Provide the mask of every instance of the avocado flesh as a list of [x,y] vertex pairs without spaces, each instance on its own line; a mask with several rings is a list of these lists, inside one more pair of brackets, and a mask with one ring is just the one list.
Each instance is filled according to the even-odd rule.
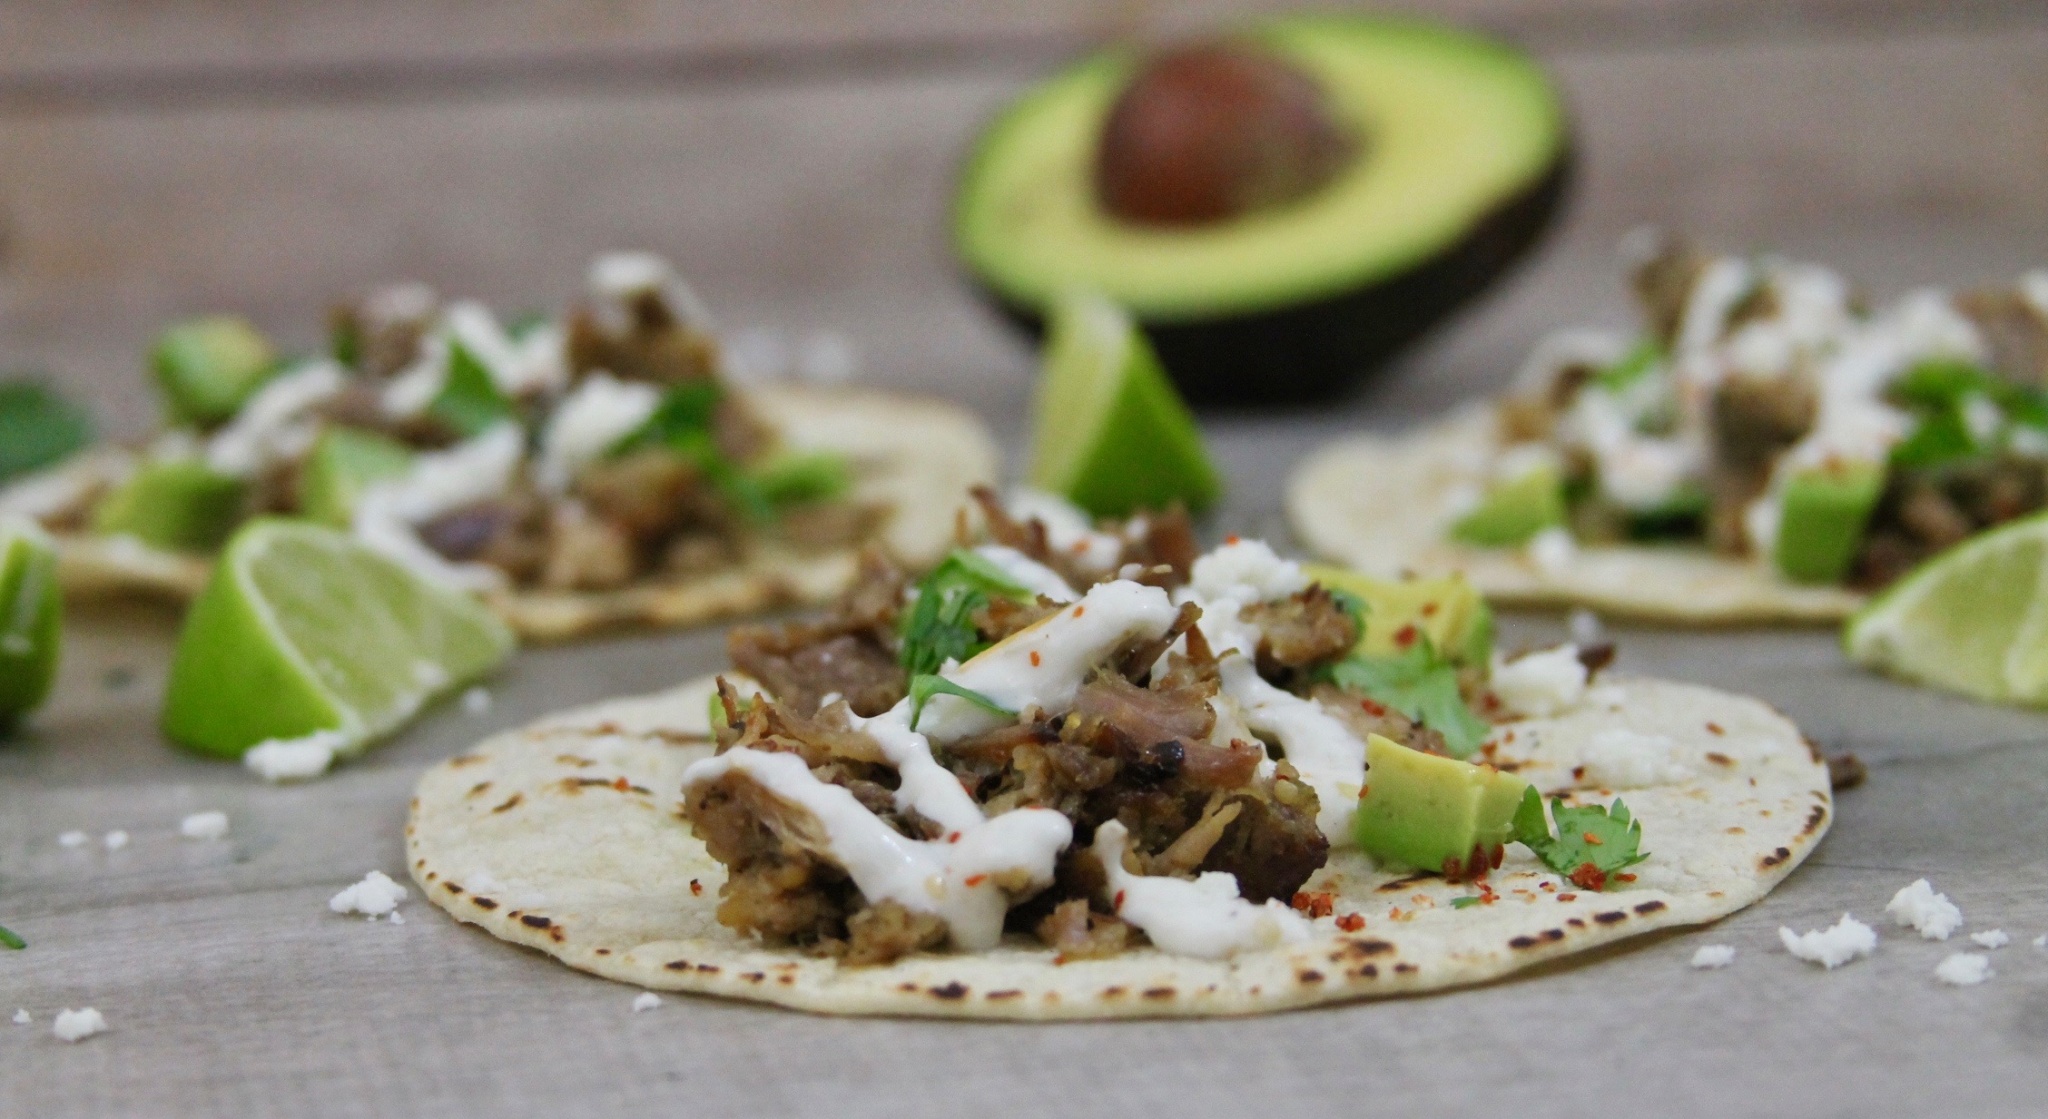
[[151,546],[172,551],[204,552],[220,547],[243,517],[246,486],[241,479],[214,471],[198,460],[183,460],[146,463],[126,482],[103,498],[93,514],[93,528],[101,534],[132,536]]
[[1802,472],[1789,479],[1782,496],[1780,524],[1773,555],[1777,569],[1789,580],[1804,583],[1839,583],[1848,573],[1860,545],[1868,521],[1884,489],[1884,468],[1874,464],[1856,464]]
[[267,339],[245,320],[232,316],[211,316],[177,323],[162,333],[152,352],[152,367],[174,423],[210,426],[229,420],[277,368],[277,358]]
[[311,519],[343,528],[350,523],[358,499],[365,488],[376,482],[404,475],[411,469],[414,454],[403,444],[373,432],[343,427],[330,427],[321,433],[299,474],[296,494],[300,514]]
[[1453,539],[1483,547],[1513,547],[1522,545],[1544,529],[1563,525],[1567,518],[1562,480],[1556,468],[1541,466],[1494,486],[1474,509],[1452,525],[1449,533]]
[[1458,576],[1422,579],[1386,580],[1326,565],[1305,565],[1307,576],[1329,589],[1345,592],[1361,600],[1365,608],[1365,627],[1354,652],[1373,657],[1396,655],[1412,645],[1417,636],[1426,639],[1455,664],[1485,665],[1490,659],[1494,623],[1489,605],[1470,584]]
[[1042,331],[1045,308],[1064,287],[1091,287],[1130,308],[1151,335],[1171,375],[1191,399],[1206,403],[1299,400],[1326,396],[1424,330],[1487,283],[1536,239],[1557,207],[1570,164],[1566,129],[1555,91],[1530,59],[1491,41],[1422,23],[1343,16],[1304,16],[1271,21],[1252,36],[1317,79],[1329,94],[1333,112],[1362,138],[1361,155],[1329,185],[1295,204],[1193,229],[1167,230],[1122,222],[1105,212],[1094,195],[1090,167],[1106,113],[1138,61],[1124,50],[1086,60],[1023,97],[984,135],[962,180],[954,216],[955,245],[989,297],[1027,331]]
[[1479,876],[1491,867],[1493,856],[1511,836],[1511,822],[1528,783],[1490,767],[1416,751],[1375,734],[1367,742],[1367,783],[1353,823],[1358,846],[1377,859],[1459,878]]

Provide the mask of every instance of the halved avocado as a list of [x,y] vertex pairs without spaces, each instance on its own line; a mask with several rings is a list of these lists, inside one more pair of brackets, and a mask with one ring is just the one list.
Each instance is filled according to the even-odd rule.
[[965,168],[952,217],[955,246],[986,296],[1034,336],[1043,330],[1045,309],[1065,288],[1091,288],[1130,309],[1151,336],[1169,372],[1191,400],[1208,403],[1267,403],[1328,397],[1382,361],[1488,284],[1537,240],[1555,214],[1571,165],[1567,126],[1556,91],[1537,63],[1507,45],[1418,20],[1311,14],[1258,24],[1228,43],[1279,62],[1311,80],[1323,98],[1318,110],[1348,138],[1341,163],[1305,188],[1227,216],[1180,222],[1151,220],[1105,202],[1103,142],[1126,94],[1164,65],[1132,49],[1108,50],[1055,75],[1012,104],[982,135]]

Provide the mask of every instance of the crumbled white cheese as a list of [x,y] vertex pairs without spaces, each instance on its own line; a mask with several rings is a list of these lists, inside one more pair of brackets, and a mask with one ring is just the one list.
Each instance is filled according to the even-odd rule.
[[1945,958],[1937,967],[1934,974],[1939,981],[1954,986],[1969,986],[1983,983],[1994,974],[1986,955],[1974,953],[1953,953]]
[[1581,750],[1586,780],[1609,789],[1630,789],[1684,781],[1693,776],[1693,769],[1684,762],[1681,746],[1668,736],[1642,733],[1621,727],[1611,727],[1595,733]]
[[375,917],[391,913],[409,896],[407,889],[382,872],[373,870],[359,882],[334,895],[329,902],[330,911],[341,914],[358,913]]
[[1579,658],[1577,645],[1565,644],[1552,649],[1527,654],[1513,660],[1496,659],[1491,673],[1491,688],[1504,704],[1513,711],[1536,717],[1547,717],[1573,707],[1583,698],[1590,674]]
[[1900,926],[1913,928],[1926,939],[1945,940],[1963,924],[1963,917],[1959,909],[1944,894],[1936,893],[1927,879],[1921,878],[1900,889],[1886,905],[1886,911]]
[[402,913],[395,910],[388,915],[389,922],[394,925],[401,925],[406,923]]
[[1116,536],[1096,530],[1085,512],[1063,498],[1043,491],[1021,487],[1010,491],[1004,498],[1004,507],[1011,517],[1021,521],[1038,520],[1045,528],[1047,542],[1052,549],[1070,556],[1083,567],[1093,572],[1107,572],[1122,555],[1122,543]]
[[490,692],[482,686],[473,686],[462,693],[461,704],[465,713],[474,716],[484,715],[491,709],[493,698]]
[[337,730],[317,732],[297,739],[269,739],[250,749],[243,757],[245,767],[270,782],[277,783],[312,779],[325,773],[332,765],[338,752],[347,742],[347,736]]
[[1257,603],[1283,598],[1305,589],[1310,582],[1298,563],[1280,558],[1263,540],[1237,539],[1203,555],[1192,566],[1190,584],[1197,594],[1206,598],[1231,598],[1243,603]]
[[29,1011],[24,1008],[16,1010],[12,1018],[13,1023],[17,1025],[27,1025],[32,1023],[33,1019]]
[[1583,608],[1573,609],[1569,616],[1568,627],[1573,642],[1583,647],[1598,644],[1604,636],[1604,630],[1600,619],[1593,611]]
[[1986,949],[1995,949],[2003,947],[2009,944],[2011,940],[2010,936],[2002,929],[1993,929],[1970,934],[1970,940],[1977,945]]
[[1562,527],[1554,526],[1536,533],[1524,547],[1527,558],[1541,572],[1552,575],[1560,574],[1571,566],[1577,554],[1577,545],[1569,530]]
[[620,381],[602,371],[585,377],[555,408],[542,435],[534,477],[537,484],[550,493],[566,493],[580,471],[645,424],[660,404],[660,392],[653,384]]
[[1873,953],[1878,940],[1874,930],[1845,913],[1837,924],[1825,930],[1813,930],[1803,934],[1796,934],[1789,928],[1781,926],[1779,933],[1781,941],[1788,952],[1797,959],[1819,964],[1830,970]]
[[1014,582],[1031,592],[1048,598],[1057,603],[1069,603],[1079,597],[1071,585],[1055,571],[1018,551],[1003,545],[985,544],[974,548],[975,553],[999,569]]
[[668,310],[683,325],[701,329],[709,329],[710,316],[699,298],[674,272],[669,263],[658,255],[640,251],[603,253],[592,262],[587,275],[587,286],[599,325],[613,335],[625,334],[633,327],[630,300],[647,292],[658,293]]
[[104,1016],[93,1007],[75,1010],[67,1008],[57,1013],[52,1032],[61,1041],[73,1043],[105,1031],[108,1027]]
[[103,839],[104,848],[111,852],[124,849],[130,843],[130,835],[124,830],[115,830],[106,834]]
[[1706,945],[1697,949],[1691,958],[1690,965],[1697,969],[1719,969],[1729,967],[1737,956],[1735,947],[1728,945]]
[[2044,950],[2048,950],[2048,934],[2043,934],[2033,939],[2032,944],[2036,949]]
[[632,1010],[637,1013],[652,1010],[660,1006],[662,1002],[661,998],[652,992],[642,992],[632,1002]]
[[180,834],[186,838],[198,840],[217,840],[223,838],[229,833],[230,826],[229,819],[223,811],[211,810],[192,814],[185,817],[180,823]]
[[1586,366],[1601,367],[1612,365],[1626,356],[1632,344],[1627,337],[1616,332],[1598,329],[1573,327],[1554,331],[1540,339],[1514,377],[1514,389],[1518,395],[1545,396],[1550,393],[1558,374],[1567,369]]
[[71,849],[83,847],[90,842],[90,836],[82,830],[70,830],[59,835],[58,840],[60,846]]

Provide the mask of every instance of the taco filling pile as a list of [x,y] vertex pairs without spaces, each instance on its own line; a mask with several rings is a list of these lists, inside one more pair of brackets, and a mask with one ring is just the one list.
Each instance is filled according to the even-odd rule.
[[[408,831],[415,878],[450,912],[590,969],[644,984],[735,993],[831,1010],[917,1010],[974,974],[1031,997],[1024,1014],[1097,1014],[1134,980],[1164,992],[1130,1014],[1249,1009],[1472,981],[1590,942],[1726,913],[1756,898],[1804,855],[1829,818],[1825,770],[1783,720],[1753,703],[1700,689],[1600,681],[1608,651],[1569,647],[1497,661],[1485,606],[1458,580],[1387,582],[1306,570],[1256,541],[1234,540],[1203,554],[1178,513],[1097,525],[1041,496],[1003,505],[981,492],[986,543],[960,548],[915,584],[872,557],[858,585],[823,620],[735,629],[728,640],[736,671],[677,692],[566,715],[484,744],[425,777]],[[1198,975],[1204,997],[1167,1003]]]
[[[1558,332],[1539,345],[1504,400],[1405,441],[1360,439],[1326,451],[1298,476],[1291,500],[1296,526],[1318,550],[1357,562],[1468,570],[1485,590],[1516,600],[1575,600],[1668,615],[1838,617],[1933,553],[2048,503],[2048,274],[2029,274],[2012,286],[1953,293],[1925,290],[1872,309],[1834,271],[1775,258],[1714,257],[1675,240],[1641,241],[1632,280],[1645,323],[1641,335],[1583,329]],[[1369,541],[1366,522],[1381,510],[1375,492],[1396,476],[1426,485],[1424,524]],[[1614,585],[1662,581],[1665,601]],[[1632,581],[1617,556],[1643,556]]]
[[71,582],[150,586],[190,595],[204,581],[205,561],[239,525],[262,514],[303,517],[347,528],[365,543],[427,577],[489,596],[530,636],[559,636],[610,621],[682,621],[784,598],[819,600],[843,586],[859,546],[880,543],[905,562],[928,565],[945,547],[945,516],[899,516],[905,495],[948,509],[993,467],[993,452],[978,424],[956,409],[931,403],[782,387],[740,391],[725,379],[719,347],[699,300],[659,257],[621,252],[594,261],[583,297],[561,317],[530,316],[506,324],[477,301],[446,301],[417,283],[384,288],[332,312],[329,353],[280,359],[269,340],[239,318],[211,317],[174,325],[157,343],[152,364],[167,409],[167,428],[143,449],[96,448],[0,491],[0,508],[32,515],[63,538]]

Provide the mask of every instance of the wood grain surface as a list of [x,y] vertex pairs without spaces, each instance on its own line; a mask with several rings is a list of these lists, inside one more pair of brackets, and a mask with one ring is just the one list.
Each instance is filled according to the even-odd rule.
[[[632,994],[457,926],[414,899],[399,926],[330,914],[325,900],[373,867],[398,875],[404,799],[423,768],[486,734],[572,703],[653,688],[721,666],[720,634],[642,636],[520,655],[479,717],[447,707],[328,781],[282,790],[166,748],[152,727],[175,618],[132,604],[76,618],[56,700],[0,758],[0,919],[33,943],[0,957],[0,1116],[601,1114],[922,1115],[1503,1115],[2039,1115],[2048,1014],[2048,870],[2035,858],[2048,777],[2048,720],[1906,688],[1849,669],[1826,633],[1621,630],[1622,667],[1756,693],[1782,707],[1827,749],[1855,748],[1873,767],[1816,858],[1771,899],[1725,922],[1471,992],[1246,1021],[1037,1028],[826,1019],[688,998],[634,1015]],[[868,2],[223,3],[168,3],[0,4],[0,364],[51,367],[118,432],[141,432],[154,416],[136,356],[167,316],[239,307],[294,344],[311,344],[326,300],[382,279],[409,275],[511,307],[559,302],[595,250],[645,244],[675,257],[730,327],[852,337],[870,381],[962,396],[1017,446],[1030,357],[959,286],[941,222],[953,170],[979,121],[1069,49],[1110,36],[1166,34],[1240,5]],[[1211,416],[1207,432],[1232,488],[1210,531],[1278,535],[1286,471],[1308,448],[1345,429],[1399,425],[1501,382],[1540,332],[1560,323],[1625,319],[1611,246],[1633,224],[1660,220],[1732,246],[1773,246],[1837,263],[1877,293],[2011,275],[2048,257],[2048,8],[2018,0],[1449,0],[1414,7],[1471,18],[1537,45],[1568,93],[1581,140],[1582,188],[1561,234],[1539,258],[1355,399],[1306,414]],[[1948,989],[1931,972],[1950,950],[1882,923],[1883,901],[1921,874],[1959,901],[1970,925],[2012,933],[1984,987]],[[1775,929],[1825,926],[1846,909],[1881,928],[1877,957],[1832,974],[1788,959]],[[72,1047],[49,1035],[56,1009],[92,1004],[112,1031]],[[178,838],[182,815],[225,809],[234,832],[218,844]],[[1695,973],[1685,961],[1704,942],[1738,946],[1732,970]],[[1557,619],[1512,618],[1507,645],[1557,639]],[[97,841],[72,851],[56,836],[76,827]],[[116,853],[96,842],[118,827],[133,839]]]

